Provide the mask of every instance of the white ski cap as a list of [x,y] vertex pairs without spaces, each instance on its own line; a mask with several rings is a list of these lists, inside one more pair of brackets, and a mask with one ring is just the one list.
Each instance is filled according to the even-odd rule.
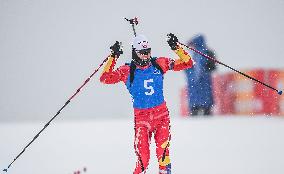
[[141,50],[150,48],[150,46],[147,38],[143,35],[137,35],[133,40],[132,45],[135,50]]

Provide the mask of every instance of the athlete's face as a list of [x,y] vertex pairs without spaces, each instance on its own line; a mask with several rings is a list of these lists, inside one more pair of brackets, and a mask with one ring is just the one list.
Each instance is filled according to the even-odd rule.
[[137,54],[140,59],[145,60],[149,59],[151,56],[151,48],[147,48],[149,49],[140,50],[136,51]]

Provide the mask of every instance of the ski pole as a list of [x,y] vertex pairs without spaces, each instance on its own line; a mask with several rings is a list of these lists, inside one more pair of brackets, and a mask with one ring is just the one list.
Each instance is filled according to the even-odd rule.
[[65,103],[57,112],[44,126],[34,137],[24,148],[14,159],[8,166],[6,169],[3,169],[4,173],[5,171],[6,173],[11,166],[25,151],[39,136],[49,125],[60,113],[70,102],[81,90],[90,80],[98,71],[102,66],[108,59],[110,55],[108,56],[107,56],[99,66],[98,68],[94,70],[94,71],[84,82],[76,91]]
[[188,46],[184,44],[179,42],[182,46],[184,46],[189,49],[199,54],[208,59],[213,61],[226,67],[246,77],[263,85],[275,91],[280,95],[282,95],[282,91],[275,88],[259,80],[244,73],[231,67],[231,66],[225,64],[207,55],[195,49],[196,48],[188,47]]
[[127,21],[130,22],[131,25],[134,33],[135,38],[136,36],[135,24],[136,25],[138,25],[138,20],[136,16],[135,18],[131,19],[123,18]]

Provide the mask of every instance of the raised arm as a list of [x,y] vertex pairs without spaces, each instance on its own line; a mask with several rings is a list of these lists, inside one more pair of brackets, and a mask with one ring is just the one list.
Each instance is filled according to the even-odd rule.
[[193,65],[193,61],[191,57],[188,52],[187,52],[179,45],[178,45],[176,50],[173,51],[178,55],[179,58],[177,59],[175,59],[174,64],[172,69],[175,71],[185,70],[186,69],[191,68]]
[[102,83],[109,84],[113,84],[117,83],[121,81],[126,81],[129,71],[129,70],[128,66],[122,66],[115,70],[114,69],[115,66],[118,58],[119,58],[120,54],[122,54],[123,53],[120,47],[120,45],[118,41],[116,41],[116,42],[111,48],[111,54],[105,66],[102,74],[101,75],[100,80]]
[[173,34],[171,33],[166,36],[168,36],[168,40],[167,41],[172,50],[177,54],[179,58],[175,59],[163,58],[159,58],[157,59],[157,63],[160,65],[164,72],[171,70],[178,71],[187,69],[192,67],[193,65],[193,61],[190,55],[178,44],[178,40],[176,36]]

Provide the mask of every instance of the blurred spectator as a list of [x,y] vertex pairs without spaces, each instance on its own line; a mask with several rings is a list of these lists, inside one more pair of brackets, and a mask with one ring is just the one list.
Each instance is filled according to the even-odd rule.
[[[187,79],[187,83],[188,99],[190,115],[211,115],[213,111],[211,111],[213,104],[212,78],[211,76],[213,71],[216,70],[216,65],[214,61],[209,60],[198,53],[192,52],[192,57],[196,64],[192,68],[185,70]],[[188,42],[188,46],[192,47],[201,52],[211,57],[215,58],[214,52],[208,49],[206,45],[204,35],[197,35]]]

